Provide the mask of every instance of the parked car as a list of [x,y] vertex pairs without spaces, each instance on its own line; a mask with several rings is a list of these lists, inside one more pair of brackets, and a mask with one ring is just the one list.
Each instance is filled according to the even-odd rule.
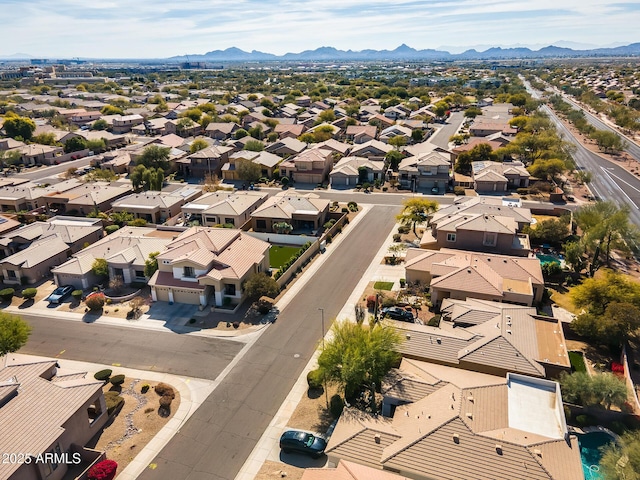
[[386,307],[380,310],[383,317],[387,317],[396,320],[404,321],[409,322],[414,322],[414,317],[412,313],[404,309],[397,307]]
[[327,443],[325,439],[321,437],[304,431],[296,430],[288,430],[283,433],[279,443],[281,450],[285,453],[299,453],[308,455],[314,458],[320,458],[324,453]]
[[61,286],[56,288],[47,298],[47,302],[58,304],[62,302],[74,289],[74,287],[68,285],[66,286]]

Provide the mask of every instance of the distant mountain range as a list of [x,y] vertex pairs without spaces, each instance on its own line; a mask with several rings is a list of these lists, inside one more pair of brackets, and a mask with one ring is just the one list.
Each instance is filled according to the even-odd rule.
[[597,48],[585,50],[578,50],[550,45],[535,51],[525,47],[507,48],[495,47],[482,51],[472,49],[456,54],[441,50],[429,49],[418,50],[403,44],[393,50],[339,50],[333,47],[321,47],[314,50],[306,50],[299,53],[288,53],[280,56],[255,50],[247,52],[235,47],[224,50],[215,50],[202,54],[185,55],[170,57],[169,61],[183,62],[187,61],[194,62],[210,61],[219,62],[231,61],[235,62],[288,61],[361,61],[374,60],[380,61],[389,60],[479,60],[527,59],[542,58],[593,57],[640,56],[640,43],[634,43],[629,45],[610,48]]

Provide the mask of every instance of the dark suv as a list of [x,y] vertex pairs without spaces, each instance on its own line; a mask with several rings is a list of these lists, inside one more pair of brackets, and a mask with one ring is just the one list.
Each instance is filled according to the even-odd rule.
[[398,320],[408,322],[414,322],[414,317],[412,313],[404,309],[397,307],[386,307],[381,310],[382,316],[390,318],[394,320]]
[[320,458],[324,453],[327,443],[325,439],[307,432],[296,430],[288,430],[283,433],[279,443],[281,450],[285,453],[300,453],[308,455],[314,458]]

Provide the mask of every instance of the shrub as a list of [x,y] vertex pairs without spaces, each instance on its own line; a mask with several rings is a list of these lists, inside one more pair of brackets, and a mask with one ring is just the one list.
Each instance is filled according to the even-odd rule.
[[410,231],[410,226],[406,225],[400,225],[397,230],[399,234],[408,234]]
[[143,384],[141,388],[141,392],[142,394],[146,394],[148,391],[150,387],[148,384]]
[[405,288],[406,282],[407,281],[403,278],[402,277],[399,281],[400,285],[401,288]]
[[94,379],[102,381],[106,382],[110,380],[109,379],[112,373],[112,369],[105,369],[100,371],[99,371],[94,374]]
[[382,300],[382,306],[384,307],[388,307],[395,306],[397,303],[396,299],[395,299],[391,297],[384,297]]
[[173,389],[170,385],[163,383],[158,383],[154,388],[155,391],[158,395],[163,396],[170,396],[175,397],[175,393]]
[[78,290],[74,290],[71,294],[71,295],[75,300],[80,301],[83,295],[83,291],[79,289]]
[[376,297],[375,295],[371,295],[367,297],[366,302],[367,309],[372,312],[375,308],[376,302]]
[[342,207],[341,212],[344,213],[349,213],[349,209],[346,207]]
[[15,293],[15,290],[12,288],[8,288],[0,290],[0,298],[4,301],[11,301],[11,300]]
[[112,460],[105,459],[105,460],[99,462],[92,467],[90,469],[88,473],[88,480],[113,480],[115,477],[118,464]]
[[349,201],[347,205],[349,211],[356,212],[358,211],[358,206],[356,202],[352,201]]
[[401,234],[397,233],[399,234],[394,234],[393,237],[393,241],[396,242],[401,242]]
[[88,308],[92,311],[97,311],[102,309],[105,304],[105,296],[102,294],[95,294],[86,299],[85,302]]
[[344,403],[340,395],[334,394],[330,400],[330,407],[329,407],[331,415],[335,418],[338,418],[342,412],[344,407]]
[[104,395],[108,415],[111,415],[120,408],[121,405],[124,404],[124,398],[117,393],[119,392],[111,391],[107,391]]
[[335,219],[331,219],[323,225],[323,228],[328,229],[332,227],[336,222],[336,220]]
[[308,372],[307,377],[307,381],[309,389],[318,389],[322,388],[323,384],[323,379],[320,370],[316,369],[317,370],[312,370]]
[[562,269],[559,263],[555,262],[550,262],[543,264],[541,268],[544,276],[554,276],[559,274],[562,273]]
[[119,386],[123,384],[125,380],[125,376],[126,375],[121,374],[111,377],[110,382],[110,383],[115,386]]
[[457,196],[465,196],[465,188],[461,186],[455,186],[454,189],[454,194]]
[[287,186],[290,182],[289,178],[285,176],[280,179],[280,183],[284,186]]
[[117,225],[110,225],[104,228],[107,235],[109,235],[113,233],[119,229],[120,227]]
[[169,408],[172,402],[173,398],[174,397],[166,395],[161,397],[160,397],[159,401],[160,407],[165,408]]
[[22,297],[26,299],[32,299],[36,296],[37,292],[37,289],[35,288],[28,288],[23,290],[22,291]]
[[234,329],[238,329],[240,325],[240,323],[238,321],[234,321],[232,325]]

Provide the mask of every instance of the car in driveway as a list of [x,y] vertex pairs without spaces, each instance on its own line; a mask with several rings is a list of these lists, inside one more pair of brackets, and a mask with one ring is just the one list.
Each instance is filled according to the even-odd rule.
[[288,430],[283,433],[280,439],[279,445],[283,453],[298,453],[308,455],[314,458],[319,458],[322,456],[327,445],[327,441],[323,438],[317,435],[307,432],[299,430]]
[[381,310],[382,317],[387,317],[391,319],[396,320],[410,322],[414,322],[414,317],[412,313],[402,308],[397,307],[386,307]]
[[58,287],[46,298],[49,303],[57,304],[61,303],[74,289],[74,287],[69,285],[63,286]]

